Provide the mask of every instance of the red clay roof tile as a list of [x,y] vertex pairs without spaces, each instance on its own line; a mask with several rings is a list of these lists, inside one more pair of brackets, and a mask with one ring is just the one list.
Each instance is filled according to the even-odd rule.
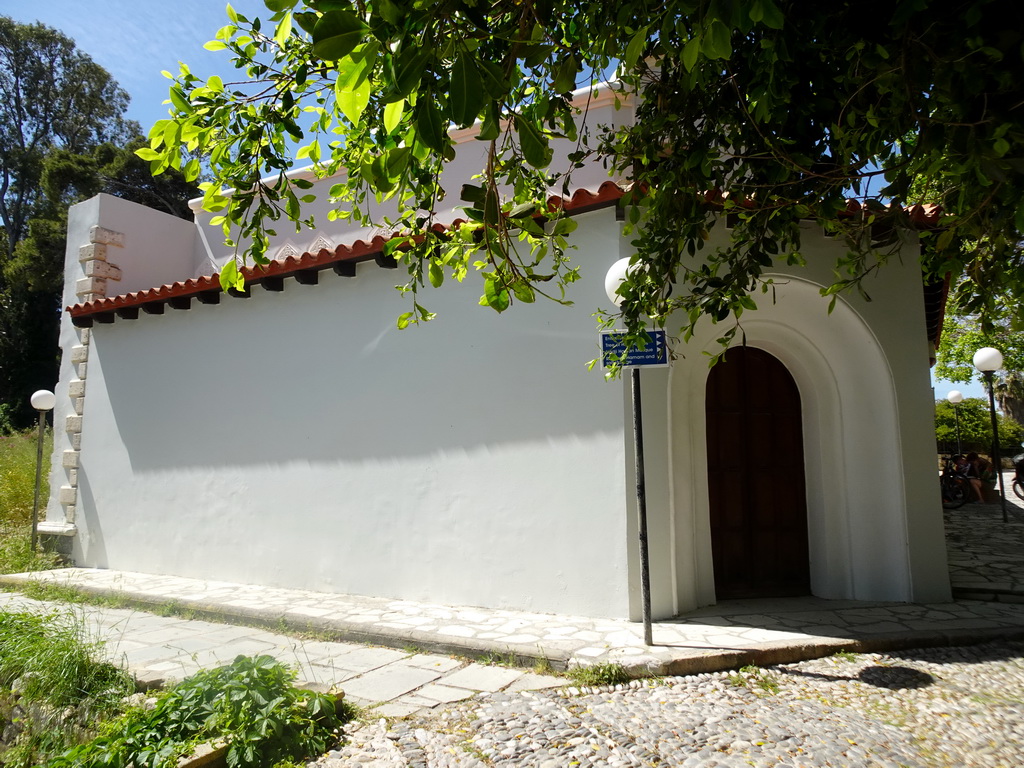
[[[383,254],[385,244],[389,238],[375,235],[370,241],[360,240],[337,246],[332,252],[322,248],[317,254],[306,252],[298,256],[289,256],[262,266],[246,266],[240,270],[247,283],[258,283],[264,278],[288,276],[300,271],[312,269],[326,269],[339,262],[356,263],[373,259]],[[135,307],[180,297],[188,297],[214,290],[220,291],[219,275],[215,274],[159,286],[151,289],[75,304],[66,308],[73,319],[82,319],[124,308]],[[553,195],[547,200],[551,211],[561,209],[571,214],[577,214],[616,204],[630,188],[611,181],[605,181],[595,190],[583,188],[576,190],[569,198]],[[911,222],[918,226],[935,226],[941,212],[938,206],[918,206],[909,209]],[[720,190],[712,190],[704,195],[706,202],[712,205],[722,202],[723,196]],[[467,220],[459,218],[448,225],[434,225],[437,231],[455,228]],[[861,210],[860,202],[849,200],[846,211],[854,214]]]

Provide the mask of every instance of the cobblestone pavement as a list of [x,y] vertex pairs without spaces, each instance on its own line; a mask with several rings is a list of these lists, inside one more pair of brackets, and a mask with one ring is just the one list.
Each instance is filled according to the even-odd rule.
[[[241,654],[267,653],[296,667],[302,681],[321,687],[341,686],[351,700],[366,707],[364,719],[350,730],[347,746],[319,760],[320,768],[355,765],[390,766],[725,766],[973,766],[1024,767],[1024,643],[1024,504],[1011,496],[1010,521],[1003,524],[999,505],[972,504],[946,515],[949,562],[957,602],[925,605],[796,599],[728,602],[654,625],[654,648],[643,647],[641,625],[632,622],[462,607],[309,592],[105,570],[71,569],[0,577],[0,583],[53,582],[151,608],[169,604],[230,623],[188,620],[121,608],[77,607],[112,655],[145,681],[174,680]],[[620,664],[633,674],[701,674],[633,682],[613,690],[564,689],[565,679],[507,667],[474,663],[450,653],[545,659],[559,665]],[[312,631],[353,642],[303,641],[272,631],[229,622]],[[56,606],[0,592],[0,609],[47,610]],[[992,640],[987,646],[896,652],[897,648],[977,642]],[[752,663],[767,665],[789,661],[797,663],[743,672],[720,671]],[[841,649],[880,653],[830,655]]]
[[978,646],[927,649],[888,654],[841,655],[774,667],[633,682],[613,688],[490,694],[439,712],[395,722],[373,718],[348,730],[346,744],[310,764],[311,768],[370,766],[377,768],[564,768],[568,766],[717,766],[721,768],[843,766],[893,768],[1019,768],[1024,762],[1024,642],[996,642]]

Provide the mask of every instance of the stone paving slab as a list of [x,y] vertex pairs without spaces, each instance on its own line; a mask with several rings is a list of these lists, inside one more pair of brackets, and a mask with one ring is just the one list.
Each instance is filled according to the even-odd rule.
[[[315,664],[318,676],[331,669],[348,685],[360,676],[413,656],[412,649],[450,654],[512,658],[527,665],[538,660],[559,669],[574,665],[620,663],[634,676],[712,671],[750,664],[797,661],[840,651],[883,651],[928,645],[967,643],[997,636],[1024,637],[1024,604],[969,600],[931,605],[834,601],[812,598],[730,602],[653,624],[654,647],[644,647],[641,624],[629,621],[553,615],[259,587],[108,570],[71,568],[38,573],[1,576],[0,582],[16,586],[32,580],[65,585],[96,594],[115,595],[140,608],[169,602],[227,622],[314,631],[321,636],[349,643],[344,651],[332,652],[336,644],[313,640],[306,646],[263,629],[243,628],[151,616],[140,619],[144,632],[125,639],[169,645],[160,660],[191,670],[198,663],[211,663],[223,654],[212,649],[187,652],[195,645],[166,643],[167,632],[208,635],[220,646],[280,654],[296,665]],[[329,613],[294,621],[288,609],[311,602]],[[460,673],[449,665],[433,669],[445,675]],[[351,640],[393,647],[377,648],[351,644]],[[193,604],[184,595],[203,596]],[[422,659],[409,667],[434,663]],[[143,659],[143,649],[129,652]],[[482,678],[478,690],[489,689]],[[144,616],[127,610],[124,615]]]
[[[1009,496],[1009,522],[1003,523],[1000,504],[972,504],[945,514],[951,581],[958,602],[924,605],[801,598],[727,602],[654,624],[654,647],[644,647],[641,624],[628,621],[552,615],[284,589],[117,571],[73,568],[39,573],[0,576],[0,582],[17,587],[34,580],[69,586],[94,594],[115,596],[140,609],[170,604],[228,624],[149,615],[135,610],[76,608],[89,614],[98,633],[147,680],[187,675],[204,665],[232,659],[237,653],[267,652],[296,666],[312,682],[352,686],[374,700],[388,703],[391,714],[416,712],[437,700],[422,693],[430,685],[471,691],[560,684],[559,678],[538,678],[498,667],[480,667],[446,654],[542,661],[557,669],[579,664],[620,663],[635,675],[713,671],[747,664],[795,661],[839,651],[883,651],[916,646],[975,642],[994,637],[1024,637],[1024,502]],[[282,626],[345,642],[301,641],[267,631]],[[0,592],[0,607],[14,604],[29,610],[48,610],[52,607]],[[367,688],[366,678],[380,680],[377,697]],[[401,680],[425,681],[408,691]],[[371,647],[353,642],[391,646]]]
[[[106,658],[127,668],[141,681],[151,686],[176,682],[204,668],[230,663],[236,656],[266,653],[297,670],[299,684],[314,684],[321,689],[341,688],[356,705],[376,707],[373,712],[388,716],[404,716],[507,687],[514,679],[517,690],[546,688],[564,685],[565,679],[548,675],[525,674],[522,670],[495,669],[497,676],[476,671],[491,669],[457,658],[339,642],[307,641],[258,629],[154,615],[134,610],[36,601],[15,593],[0,593],[0,609],[39,612],[70,612],[81,618],[89,637],[102,642]],[[471,675],[459,674],[471,668]]]

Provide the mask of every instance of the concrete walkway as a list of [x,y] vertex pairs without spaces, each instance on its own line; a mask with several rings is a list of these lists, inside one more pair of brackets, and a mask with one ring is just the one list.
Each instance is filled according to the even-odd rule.
[[[727,602],[654,625],[654,647],[644,647],[641,624],[625,621],[454,606],[292,590],[117,571],[74,568],[0,577],[0,582],[16,588],[31,580],[69,586],[92,594],[117,597],[126,608],[78,606],[114,658],[123,660],[138,678],[153,682],[179,679],[201,668],[226,663],[239,654],[267,653],[297,667],[301,680],[324,687],[341,686],[356,703],[381,705],[381,714],[402,716],[485,692],[563,685],[566,680],[502,666],[471,663],[466,657],[565,667],[603,663],[619,663],[633,674],[680,674],[808,659],[844,650],[866,652],[925,646],[966,644],[996,637],[1024,638],[1024,505],[1014,498],[1008,524],[1003,523],[999,505],[973,504],[947,514],[947,540],[955,602],[930,605],[823,600],[808,598]],[[0,594],[0,608],[49,609],[59,605],[38,603],[16,594]],[[169,607],[193,611],[197,620],[157,616],[143,611]],[[317,641],[303,641],[280,633],[285,630],[316,635]]]
[[1000,504],[968,504],[958,510],[945,510],[946,539],[951,581],[954,597],[1020,603],[1024,602],[1024,500],[1019,499],[1011,490],[1013,472],[1004,472],[1007,494],[1008,523],[1004,523]]

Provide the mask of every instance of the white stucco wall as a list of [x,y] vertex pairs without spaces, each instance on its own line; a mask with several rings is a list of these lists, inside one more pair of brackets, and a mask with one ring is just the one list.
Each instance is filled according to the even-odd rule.
[[[767,350],[785,364],[795,379],[802,399],[812,593],[820,597],[923,602],[950,600],[941,508],[935,478],[933,417],[920,271],[913,241],[905,245],[902,259],[895,259],[864,285],[872,301],[844,293],[830,315],[820,289],[832,282],[831,265],[844,246],[807,227],[802,248],[808,267],[773,271],[774,295],[757,296],[758,310],[741,318],[747,344]],[[654,505],[652,547],[652,597],[655,615],[669,616],[715,602],[707,487],[705,388],[709,370],[702,350],[714,352],[723,327],[705,323],[667,374],[645,381],[645,430],[666,447],[654,471],[664,478]]]
[[[608,304],[602,282],[608,266],[631,251],[611,208],[582,215],[574,240],[584,279],[570,287],[571,308],[543,301],[499,315],[476,304],[479,281],[424,292],[423,302],[440,317],[424,326],[398,332],[394,319],[411,306],[393,288],[406,274],[361,263],[356,279],[323,272],[317,287],[288,282],[283,294],[254,288],[252,297],[125,319],[81,331],[64,318],[48,524],[74,523],[74,559],[82,565],[369,595],[611,617],[641,617],[628,388],[584,367],[598,353],[593,311]],[[843,246],[807,228],[803,250],[808,267],[776,271],[775,303],[764,295],[742,321],[748,344],[770,351],[791,371],[802,396],[813,592],[821,597],[929,601],[949,599],[941,514],[935,481],[932,407],[920,272],[914,243],[866,285],[873,301],[845,295],[830,316],[820,293]],[[714,350],[721,328],[706,324],[670,367],[642,374],[654,615],[665,618],[715,601],[708,515],[704,396],[708,368],[703,350]],[[75,304],[79,249],[95,225],[124,235],[107,256],[123,273],[108,296],[207,274],[226,257],[215,229],[178,220],[105,195],[71,209],[64,304]],[[338,229],[279,235],[269,255],[289,244],[301,253],[322,236],[335,245],[369,233]],[[471,141],[451,173],[474,171]],[[576,179],[594,188],[607,177],[595,166]],[[604,104],[594,121],[629,119]]]
[[401,275],[364,263],[353,280],[324,273],[319,286],[290,285],[279,295],[255,288],[252,297],[127,321],[94,327],[78,479],[76,561],[85,565],[381,596],[595,615],[626,615],[627,588],[621,384],[607,384],[584,366],[597,352],[597,335],[590,313],[602,302],[604,270],[618,257],[618,225],[611,210],[584,215],[586,229],[578,245],[589,276],[573,286],[574,308],[544,302],[499,316],[475,302],[478,286],[447,285],[423,298],[440,318],[420,328],[397,331],[394,318],[408,307],[393,288]]

